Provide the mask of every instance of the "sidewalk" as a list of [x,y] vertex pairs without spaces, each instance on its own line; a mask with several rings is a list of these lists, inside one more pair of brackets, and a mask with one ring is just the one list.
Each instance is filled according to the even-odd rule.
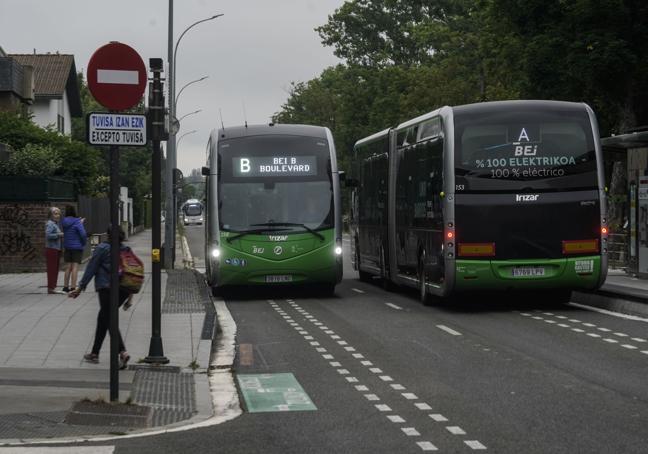
[[[109,401],[109,360],[110,336],[106,336],[100,356],[100,364],[85,363],[81,357],[91,349],[98,310],[98,302],[93,283],[76,300],[63,295],[47,295],[45,273],[0,275],[0,422],[0,441],[129,432],[133,426],[115,424],[110,418],[88,425],[66,424],[72,405],[83,399]],[[164,354],[170,361],[169,365],[161,367],[145,365],[142,361],[148,354],[151,332],[151,263],[150,258],[151,230],[130,237],[128,244],[144,262],[147,274],[144,289],[134,297],[134,306],[128,311],[120,310],[120,329],[131,358],[128,370],[120,371],[120,403],[130,398],[134,403],[151,407],[153,415],[147,426],[169,425],[189,418],[193,421],[210,417],[212,413],[206,370],[209,366],[215,313],[206,289],[193,271],[178,269],[162,273],[162,335]],[[182,252],[178,251],[178,263],[182,264]],[[62,286],[63,276],[61,272],[58,283]]]
[[585,304],[609,310],[642,317],[648,317],[648,279],[641,279],[627,275],[624,271],[618,270],[610,269],[605,282],[601,288],[596,292],[588,293],[574,292],[572,296],[574,302]]

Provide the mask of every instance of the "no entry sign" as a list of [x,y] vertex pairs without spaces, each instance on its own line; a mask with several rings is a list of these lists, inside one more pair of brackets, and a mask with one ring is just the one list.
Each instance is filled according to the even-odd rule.
[[97,49],[89,61],[87,72],[88,88],[96,100],[105,107],[112,110],[124,110],[135,106],[140,100],[145,90],[147,79],[146,68],[139,54],[128,45],[117,42],[112,42]]

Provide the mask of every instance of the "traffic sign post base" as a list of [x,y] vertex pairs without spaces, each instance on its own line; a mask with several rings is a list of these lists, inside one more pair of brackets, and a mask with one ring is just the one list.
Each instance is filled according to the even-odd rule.
[[169,358],[165,357],[163,352],[162,337],[151,337],[150,341],[149,354],[143,361],[149,364],[169,364]]

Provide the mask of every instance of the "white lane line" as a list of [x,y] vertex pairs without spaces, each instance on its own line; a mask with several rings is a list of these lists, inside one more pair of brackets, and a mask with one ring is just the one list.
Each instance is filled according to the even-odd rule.
[[326,326],[323,325],[319,327],[320,329],[325,331],[325,332],[330,329]]
[[565,324],[561,323],[562,324],[558,324],[557,326],[565,328],[570,328],[570,325]]
[[390,386],[395,390],[401,391],[406,389],[403,385],[399,384],[391,384]]
[[370,368],[369,371],[375,374],[379,374],[382,373],[382,370],[379,368]]
[[591,311],[597,312],[608,315],[629,320],[647,322],[648,324],[648,318],[646,318],[614,312],[607,310],[593,307],[576,303],[570,302],[569,305],[583,309]]
[[415,429],[417,428],[409,427],[407,428],[401,428],[402,431],[408,436],[420,436],[420,433]]
[[437,447],[430,442],[428,441],[424,441],[422,442],[417,442],[417,445],[424,451],[437,451],[438,449]]
[[576,319],[570,319],[567,321],[574,323],[581,323],[581,321]]
[[391,422],[396,423],[404,423],[405,421],[401,416],[395,415],[388,415],[387,417]]
[[586,332],[582,329],[578,328],[572,328],[572,331],[579,333],[581,333]]
[[456,336],[460,336],[462,335],[461,333],[450,328],[444,325],[436,325],[436,327],[452,335]]
[[590,327],[596,327],[596,325],[591,323],[583,323],[583,326]]
[[405,399],[410,400],[416,400],[419,398],[413,393],[402,393],[402,395]]
[[344,346],[344,350],[351,352],[353,352],[357,350],[353,347],[349,346],[345,347]]
[[432,408],[429,404],[425,403],[416,403],[415,405],[418,409],[423,410],[431,410]]
[[382,404],[376,404],[375,407],[381,412],[391,412],[392,410],[388,405]]
[[382,381],[386,382],[390,382],[393,381],[393,378],[389,376],[384,375],[379,377]]
[[325,359],[334,359],[334,356],[330,354],[325,354],[321,356]]
[[553,320],[547,319],[544,320],[544,321],[549,324],[556,324],[557,322]]
[[558,315],[560,316],[556,316],[556,318],[563,320],[569,318],[563,315]]
[[314,340],[314,337],[309,335],[304,335],[304,339],[307,340]]
[[357,359],[362,359],[365,357],[361,354],[359,353],[356,353],[352,354],[353,357]]
[[350,372],[346,369],[337,369],[337,372],[341,375],[348,375]]
[[373,363],[372,362],[367,360],[363,360],[362,362],[361,360],[361,364],[364,366],[373,366]]
[[613,334],[620,337],[630,337],[627,334],[618,332],[614,332]]
[[320,346],[320,343],[316,341],[311,341],[310,344],[312,346]]
[[476,440],[468,440],[463,442],[472,449],[475,450],[486,450],[487,448],[483,444]]
[[317,346],[316,351],[320,353],[324,353],[328,351],[324,348],[322,347],[318,347]]
[[596,329],[603,332],[611,332],[611,330],[607,328],[599,327]]
[[338,335],[330,335],[330,337],[331,339],[336,340],[340,339],[342,338]]
[[544,318],[539,316],[533,316],[532,318],[536,320],[544,320]]
[[391,303],[385,303],[385,305],[393,309],[398,310],[403,310],[403,308],[395,304]]
[[338,343],[338,344],[342,346],[347,345],[348,345],[348,342],[344,341],[345,340],[341,340],[336,342]]
[[341,363],[339,362],[333,361],[335,362],[330,362],[329,364],[333,367],[341,367]]
[[0,454],[110,454],[114,453],[115,446],[91,446],[75,447],[72,446],[68,447],[0,447]]
[[365,291],[355,288],[353,288],[351,289],[357,293],[362,294],[366,293]]
[[603,339],[605,342],[612,343],[618,343],[619,341],[615,339],[609,338],[605,338]]
[[365,394],[364,396],[367,400],[372,401],[378,401],[381,399],[375,394]]
[[622,344],[621,346],[627,349],[629,349],[634,350],[639,348],[633,345],[627,344]]
[[346,377],[346,380],[350,383],[356,383],[360,381],[355,377]]
[[587,333],[587,336],[594,337],[594,338],[598,338],[602,337],[602,336],[596,333]]
[[431,414],[429,415],[434,421],[439,422],[447,422],[448,420],[447,418],[440,414]]
[[335,334],[335,332],[331,330],[325,330],[324,333],[330,335]]
[[641,351],[641,353],[648,355],[648,350],[644,350],[646,351]]
[[451,434],[456,435],[465,435],[466,433],[461,427],[457,426],[447,426],[446,428]]
[[638,338],[634,337],[636,338],[631,338],[631,340],[641,343],[643,343],[648,342],[644,339],[642,338]]
[[369,391],[368,387],[365,385],[356,385],[355,387],[357,391],[362,391],[364,392]]

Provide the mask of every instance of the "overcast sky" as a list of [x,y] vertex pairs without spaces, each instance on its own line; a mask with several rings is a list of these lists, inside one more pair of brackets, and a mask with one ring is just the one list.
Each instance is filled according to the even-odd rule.
[[[178,39],[183,30],[196,21],[223,12],[223,17],[197,25],[184,36],[178,48],[176,89],[178,93],[186,83],[204,76],[210,77],[187,88],[179,98],[177,117],[202,108],[200,113],[189,116],[183,120],[180,133],[197,130],[180,141],[178,152],[178,167],[186,174],[192,169],[204,165],[206,144],[210,131],[220,125],[219,109],[221,109],[225,126],[243,124],[245,107],[248,124],[266,123],[287,99],[290,83],[309,80],[319,75],[323,69],[339,62],[331,49],[323,46],[314,28],[325,23],[328,16],[343,4],[345,0],[174,0],[174,39]],[[85,73],[89,59],[95,50],[110,41],[119,41],[129,45],[139,52],[147,66],[149,58],[160,57],[167,63],[168,25],[168,0],[0,0],[0,46],[8,53],[56,52],[74,54],[77,70]]]

